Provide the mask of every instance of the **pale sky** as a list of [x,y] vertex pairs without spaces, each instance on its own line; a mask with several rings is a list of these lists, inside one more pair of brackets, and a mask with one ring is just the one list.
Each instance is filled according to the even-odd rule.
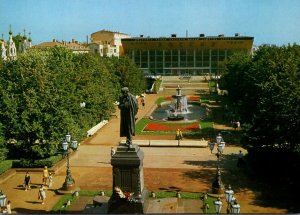
[[26,28],[26,33],[30,32],[34,44],[49,41],[53,39],[69,41],[73,38],[82,42],[86,41],[86,36],[103,29],[124,33],[133,37],[141,35],[153,37],[168,37],[174,33],[179,37],[185,37],[187,31],[189,37],[197,37],[201,32],[208,36],[216,36],[220,34],[227,36],[233,36],[238,33],[243,36],[253,36],[255,45],[268,44],[284,45],[296,43],[300,45],[300,0],[0,0],[0,36],[7,40],[10,23],[14,35],[19,33],[23,34]]

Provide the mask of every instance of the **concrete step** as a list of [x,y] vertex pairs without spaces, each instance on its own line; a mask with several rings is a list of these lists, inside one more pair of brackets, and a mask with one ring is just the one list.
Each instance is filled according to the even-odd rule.
[[[208,146],[208,142],[205,140],[179,140],[181,141],[175,140],[133,140],[133,144],[135,144],[142,147],[206,147]],[[122,140],[121,143],[124,144],[126,143],[126,140]]]
[[175,88],[175,89],[179,86],[181,88],[187,88],[185,87],[192,88],[200,88],[207,87],[208,89],[208,83],[162,83],[162,86],[166,88]]

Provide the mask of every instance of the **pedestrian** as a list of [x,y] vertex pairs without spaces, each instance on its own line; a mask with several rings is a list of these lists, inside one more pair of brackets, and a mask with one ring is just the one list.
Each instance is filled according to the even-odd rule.
[[144,109],[145,107],[145,100],[143,96],[141,99],[142,108]]
[[237,167],[241,167],[245,166],[245,162],[243,157],[244,157],[242,152],[240,149],[238,156]]
[[7,214],[11,214],[12,213],[11,208],[11,202],[12,201],[8,200],[6,207]]
[[178,140],[182,140],[183,137],[182,132],[180,129],[177,129],[176,134],[176,139]]
[[47,166],[45,166],[43,170],[43,184],[46,185],[47,185],[47,181],[49,177],[49,174]]
[[45,202],[46,197],[46,193],[43,185],[41,185],[38,192],[38,200],[42,200],[42,203],[40,204],[44,204]]
[[49,173],[49,179],[48,177],[49,181],[49,188],[51,188],[53,184],[53,177],[51,173]]
[[26,192],[28,189],[30,189],[30,179],[31,179],[28,171],[27,171],[24,178],[24,188]]
[[241,128],[240,127],[240,122],[238,121],[236,122],[237,126],[237,129]]
[[114,147],[111,147],[111,158],[116,152],[116,151]]

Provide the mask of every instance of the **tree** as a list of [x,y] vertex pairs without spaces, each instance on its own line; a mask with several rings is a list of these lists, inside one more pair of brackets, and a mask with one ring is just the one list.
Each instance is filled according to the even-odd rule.
[[288,148],[291,150],[299,150],[300,124],[300,109],[299,111],[300,93],[300,76],[300,49],[298,45],[280,47],[272,46],[261,46],[252,59],[242,55],[234,55],[229,61],[227,65],[227,72],[224,76],[224,80],[228,89],[230,98],[234,102],[239,103],[238,109],[244,123],[248,123],[245,142],[247,143],[247,147],[279,147]]
[[0,122],[0,161],[1,161],[5,160],[8,152],[8,150],[6,146],[6,143],[5,138],[3,132],[3,126]]
[[119,59],[117,58],[112,58],[108,59],[108,64],[110,68],[119,78],[119,80],[120,88],[124,87],[128,87],[130,91],[133,95],[139,95],[146,91],[146,80],[144,76],[142,71],[134,64],[134,62],[127,57],[120,57]]
[[[65,135],[69,133],[80,142],[86,135],[86,131],[104,119],[109,117],[115,110],[114,102],[118,99],[121,86],[128,85],[133,93],[142,93],[144,89],[142,72],[128,59],[120,59],[116,58],[112,59],[104,58],[94,54],[73,54],[72,51],[60,47],[57,47],[45,50],[31,50],[19,56],[17,60],[4,62],[0,64],[0,119],[3,125],[4,138],[14,143],[14,156],[35,159],[48,157],[57,152]],[[79,105],[83,102],[87,105],[83,108]]]

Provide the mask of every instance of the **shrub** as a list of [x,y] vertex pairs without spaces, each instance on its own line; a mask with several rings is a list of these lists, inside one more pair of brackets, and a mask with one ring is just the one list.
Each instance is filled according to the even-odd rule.
[[17,168],[40,168],[45,166],[50,167],[54,166],[56,163],[62,159],[62,155],[59,154],[48,158],[39,160],[35,160],[21,159],[17,161],[13,161],[12,166],[12,167]]
[[3,160],[5,161],[1,161],[0,164],[0,174],[1,174],[8,170],[12,167],[12,160]]

